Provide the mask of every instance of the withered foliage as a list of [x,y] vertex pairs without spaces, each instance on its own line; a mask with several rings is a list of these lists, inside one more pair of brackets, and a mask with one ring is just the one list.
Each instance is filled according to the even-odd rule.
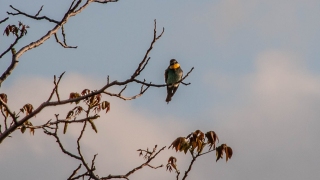
[[[209,131],[204,134],[201,130],[197,130],[184,137],[179,137],[173,141],[169,147],[167,148],[175,148],[176,152],[182,152],[182,150],[185,154],[189,151],[192,156],[192,160],[187,171],[186,170],[184,177],[181,179],[185,179],[190,171],[192,166],[194,162],[198,157],[211,152],[216,151],[216,157],[217,157],[216,161],[223,158],[224,154],[226,154],[226,161],[231,158],[233,153],[232,149],[225,144],[221,144],[220,146],[216,147],[216,143],[220,141],[217,134],[213,131]],[[171,172],[174,168],[176,171],[177,175],[177,179],[180,174],[179,170],[177,168],[177,163],[176,165],[177,160],[175,157],[171,156],[168,160],[167,169]],[[208,149],[206,152],[202,152],[207,145]]]
[[176,151],[184,151],[186,153],[188,150],[190,146],[186,138],[182,137],[178,137],[177,139],[172,142],[172,144],[167,148],[169,149],[170,147],[175,148]]
[[220,158],[223,159],[223,155],[225,152],[226,156],[226,162],[227,162],[229,158],[230,160],[233,154],[232,148],[227,146],[226,144],[221,144],[220,146],[216,148],[216,157],[217,157],[216,161],[218,161]]
[[[93,120],[98,118],[99,116],[100,115],[96,115],[102,110],[105,110],[106,113],[110,111],[110,103],[107,101],[103,101],[101,102],[102,95],[100,93],[95,95],[87,97],[88,98],[83,99],[83,101],[87,107],[86,111],[82,106],[78,105],[81,101],[80,100],[75,102],[78,106],[75,107],[71,110],[68,113],[65,120],[69,122],[72,118],[76,119],[77,116],[81,114],[81,112],[85,112],[87,116],[90,112],[91,109],[95,114],[92,118],[88,118],[88,122],[89,122],[92,128],[96,133],[98,132],[97,128],[94,123]],[[83,96],[91,95],[89,94],[95,92],[88,89],[84,89],[81,93],[74,92],[70,92],[69,99],[74,99]],[[63,130],[64,135],[67,132],[68,122],[66,122],[64,126],[64,132]]]
[[217,140],[219,143],[219,139],[217,135],[214,131],[210,131],[205,134],[205,135],[208,141],[207,141],[210,146],[209,150],[213,147],[214,150],[215,148],[215,144]]
[[166,170],[169,170],[170,173],[173,169],[175,169],[177,173],[178,171],[177,166],[176,161],[177,163],[177,159],[175,157],[171,156],[168,160],[168,162],[166,166]]
[[176,151],[184,151],[185,155],[188,151],[189,150],[192,154],[196,148],[196,150],[197,153],[201,153],[206,145],[209,145],[209,149],[210,151],[213,146],[213,151],[215,148],[217,140],[218,142],[219,140],[217,135],[214,131],[210,131],[205,134],[201,131],[200,130],[196,130],[188,135],[187,137],[179,137],[175,140],[173,141],[169,147],[175,148]]
[[[29,26],[28,25],[24,25],[23,23],[19,21],[19,22],[18,26],[14,25],[10,25],[10,23],[5,29],[3,35],[5,34],[5,35],[9,36],[10,34],[10,33],[16,36],[16,37],[26,35],[27,33],[27,28],[29,28]],[[20,31],[20,35],[19,33]]]
[[0,101],[1,99],[0,104],[0,109],[3,113],[4,111],[5,116],[8,117],[8,115],[9,115],[7,110],[4,105],[5,104],[7,103],[8,99],[7,100],[7,95],[5,93],[1,93],[0,96]]
[[[1,93],[0,95],[0,99],[5,103],[7,103],[7,95],[5,93]],[[0,103],[0,109],[2,107],[2,103]]]
[[30,114],[31,112],[32,114],[33,108],[32,104],[28,104],[30,103],[26,104],[20,109],[21,112],[26,114],[26,116]]

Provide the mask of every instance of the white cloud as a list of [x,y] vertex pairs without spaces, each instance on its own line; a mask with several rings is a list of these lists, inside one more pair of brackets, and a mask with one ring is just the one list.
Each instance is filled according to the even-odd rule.
[[312,152],[320,151],[320,144],[317,139],[320,135],[318,128],[320,124],[318,120],[320,116],[319,110],[320,100],[320,76],[310,73],[301,57],[295,53],[276,50],[269,50],[259,54],[255,60],[256,67],[254,72],[247,76],[241,77],[234,77],[234,81],[240,81],[241,87],[230,93],[236,93],[235,98],[228,106],[216,107],[212,114],[213,119],[218,119],[217,129],[221,131],[220,136],[224,137],[227,143],[234,148],[235,154],[234,158],[230,163],[231,169],[218,167],[218,177],[224,173],[231,173],[230,177],[242,177],[239,179],[276,179],[281,177],[281,179],[300,179],[304,177],[308,177],[308,179],[316,179],[320,174],[313,169],[319,162],[319,155],[316,155],[318,159],[314,160],[316,158]]

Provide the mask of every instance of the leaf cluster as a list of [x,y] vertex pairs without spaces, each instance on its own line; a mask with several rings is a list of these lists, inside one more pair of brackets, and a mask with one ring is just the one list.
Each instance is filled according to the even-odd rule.
[[[106,113],[110,111],[110,103],[107,101],[103,101],[101,100],[102,96],[101,93],[95,95],[87,97],[88,98],[83,99],[83,101],[86,105],[87,106],[87,110],[85,110],[82,106],[78,105],[80,102],[80,99],[79,101],[75,101],[75,104],[77,104],[77,106],[68,112],[66,117],[66,121],[69,121],[73,118],[75,120],[77,116],[81,114],[81,112],[85,111],[88,121],[91,125],[92,129],[97,133],[98,132],[93,120],[101,116],[97,115],[101,110],[105,110]],[[69,96],[69,99],[74,99],[78,98],[82,96],[85,96],[96,91],[92,91],[88,89],[84,89],[81,93],[75,92],[71,92]],[[90,110],[94,111],[95,115],[93,117],[89,118],[89,116]],[[67,122],[65,124],[63,133],[65,134],[69,123]]]
[[201,153],[203,151],[204,147],[208,145],[209,146],[209,150],[213,147],[214,150],[216,145],[216,142],[220,140],[219,139],[217,135],[214,131],[210,131],[205,134],[201,131],[200,130],[196,130],[188,135],[187,137],[179,137],[173,141],[169,147],[175,148],[176,152],[181,151],[179,152],[183,151],[186,154],[189,150],[193,155],[195,149],[197,153]]
[[[226,163],[232,157],[233,153],[232,148],[228,146],[225,144],[221,144],[220,146],[216,147],[216,143],[220,141],[217,134],[213,131],[209,131],[205,133],[199,130],[197,130],[184,137],[179,137],[174,140],[168,148],[173,148],[178,152],[184,152],[186,155],[188,151],[192,155],[192,159],[188,169],[185,173],[182,179],[184,180],[188,175],[188,174],[191,170],[191,168],[196,159],[201,156],[211,152],[216,151],[216,162],[220,159],[222,159],[225,153],[226,159]],[[177,179],[179,179],[180,172],[177,168],[177,158],[173,156],[171,156],[168,160],[168,162],[166,166],[166,168],[170,173],[173,169],[176,171],[177,175]],[[203,152],[203,150],[207,145],[208,149],[207,152]]]
[[[19,21],[19,22],[18,26],[14,25],[10,25],[10,23],[5,29],[3,35],[5,35],[9,36],[10,34],[10,33],[16,36],[16,37],[26,35],[27,33],[27,28],[31,28],[27,25],[24,25],[23,23]],[[19,33],[20,31],[20,35]]]

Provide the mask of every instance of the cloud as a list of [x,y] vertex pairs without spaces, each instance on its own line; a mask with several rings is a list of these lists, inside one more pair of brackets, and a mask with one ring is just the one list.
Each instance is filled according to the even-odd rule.
[[229,167],[217,166],[217,176],[228,174],[226,179],[232,179],[233,176],[242,179],[300,179],[306,177],[309,179],[315,179],[319,176],[319,172],[314,169],[319,163],[319,156],[312,153],[320,150],[320,143],[317,142],[320,135],[318,128],[320,124],[318,120],[320,116],[318,108],[320,104],[320,77],[310,72],[307,67],[304,60],[297,54],[292,52],[275,50],[267,50],[259,54],[254,61],[255,65],[255,69],[252,73],[242,77],[234,77],[233,81],[240,81],[241,87],[230,93],[235,93],[233,101],[228,104],[221,107],[215,107],[211,114],[212,118],[217,120],[215,124],[221,135],[230,146],[234,148],[235,155],[232,161],[228,162]]

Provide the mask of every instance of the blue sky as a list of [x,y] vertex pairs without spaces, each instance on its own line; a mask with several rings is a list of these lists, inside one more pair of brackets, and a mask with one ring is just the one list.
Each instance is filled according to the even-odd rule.
[[[213,130],[217,132],[222,142],[230,145],[235,151],[234,157],[227,163],[221,162],[215,163],[214,153],[196,162],[189,179],[276,179],[317,179],[320,175],[317,167],[320,162],[320,157],[317,153],[320,149],[319,137],[320,77],[319,49],[320,45],[320,2],[315,0],[267,0],[233,0],[173,1],[137,0],[135,1],[121,1],[105,5],[92,4],[80,14],[70,19],[65,27],[68,45],[78,46],[78,49],[64,49],[51,38],[41,46],[24,54],[14,72],[2,85],[0,91],[9,94],[9,105],[17,109],[29,102],[36,106],[43,102],[52,90],[52,77],[66,71],[61,87],[61,93],[66,99],[69,92],[102,87],[109,74],[111,80],[124,80],[132,74],[148,48],[153,36],[153,20],[157,19],[158,33],[164,26],[165,30],[162,38],[156,43],[150,55],[152,59],[140,78],[159,84],[164,82],[164,71],[172,58],[176,58],[185,72],[196,67],[185,82],[191,82],[191,86],[180,86],[169,106],[165,102],[166,92],[164,88],[152,88],[143,96],[133,101],[126,102],[104,96],[111,104],[111,112],[99,119],[98,134],[88,131],[87,139],[83,142],[88,159],[98,152],[99,174],[106,175],[110,173],[121,174],[143,162],[136,155],[135,149],[146,147],[169,145],[177,136],[184,136],[197,129],[205,131]],[[64,179],[78,164],[65,157],[51,139],[38,130],[35,136],[21,135],[17,132],[0,147],[0,168],[6,167],[0,174],[8,179],[16,179],[26,176],[32,179]],[[14,7],[34,15],[43,4],[42,14],[60,20],[70,1],[24,1],[6,2],[0,2],[0,19],[7,17],[6,11],[11,11],[9,7],[11,2]],[[19,21],[29,25],[28,34],[17,46],[21,47],[45,34],[54,24],[26,19],[22,16],[14,17],[10,16],[9,20],[0,26],[2,30],[8,23],[13,24]],[[132,179],[171,179],[175,178],[174,174],[158,170],[148,169],[134,175]],[[65,108],[48,109],[34,119],[34,123],[43,122],[54,117],[55,113],[65,114],[70,105]],[[168,157],[173,155],[178,157],[178,166],[183,171],[189,158],[168,150],[155,162],[165,164]],[[72,143],[79,132],[79,127],[73,127],[66,136],[65,142]],[[0,52],[13,40],[12,36],[8,37],[0,36]],[[4,71],[11,58],[6,56],[0,60],[0,72]],[[128,88],[125,94],[129,96],[139,91],[139,86],[133,85]],[[25,172],[12,175],[14,168],[23,168]],[[45,168],[40,175],[34,173],[45,164]],[[57,169],[58,173],[49,169]],[[126,140],[131,137],[130,143]]]

